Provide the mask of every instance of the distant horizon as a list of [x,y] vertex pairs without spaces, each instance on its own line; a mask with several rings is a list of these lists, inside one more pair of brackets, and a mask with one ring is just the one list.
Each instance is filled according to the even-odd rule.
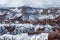
[[[50,7],[31,7],[34,8],[60,8],[60,6],[52,6]],[[14,6],[10,7],[12,6],[8,6],[6,7],[0,7],[1,8],[9,8],[16,7]],[[26,7],[30,7],[32,6],[27,6],[23,5]],[[19,6],[15,8],[21,7],[23,6]]]
[[0,8],[5,7],[20,7],[26,5],[24,6],[28,6],[36,8],[45,8],[56,7],[60,7],[60,0],[0,0]]

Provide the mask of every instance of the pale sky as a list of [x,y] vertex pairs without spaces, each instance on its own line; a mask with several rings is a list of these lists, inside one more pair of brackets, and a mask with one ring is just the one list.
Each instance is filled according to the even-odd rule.
[[25,6],[35,7],[39,8],[37,7],[41,8],[54,7],[60,7],[60,0],[0,0],[0,7],[15,7],[22,6],[26,5]]

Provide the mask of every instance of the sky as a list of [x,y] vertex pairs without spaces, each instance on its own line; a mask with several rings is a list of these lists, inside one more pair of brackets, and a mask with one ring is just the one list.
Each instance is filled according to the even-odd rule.
[[0,7],[16,7],[25,6],[23,5],[33,7],[41,8],[54,7],[60,7],[60,0],[0,0]]

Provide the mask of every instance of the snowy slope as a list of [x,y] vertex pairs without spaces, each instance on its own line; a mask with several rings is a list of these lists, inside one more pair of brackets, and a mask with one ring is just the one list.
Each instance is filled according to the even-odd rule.
[[[0,37],[1,40],[39,40],[37,39],[42,40],[43,40],[43,38],[46,40],[47,39],[48,40],[48,34],[47,33],[43,33],[35,35],[30,36],[26,33],[22,33],[22,34],[13,35],[7,34],[5,34],[1,36]],[[42,37],[41,38],[41,36],[42,36]]]

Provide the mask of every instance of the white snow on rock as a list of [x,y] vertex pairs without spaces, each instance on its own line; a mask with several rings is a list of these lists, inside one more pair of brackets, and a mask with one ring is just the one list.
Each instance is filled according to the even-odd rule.
[[[22,17],[23,22],[24,21],[28,20],[26,21],[36,21],[46,19],[54,19],[59,15],[52,16],[54,15],[48,14],[50,15],[36,15],[38,14],[34,15],[32,14],[28,16],[27,14],[23,16]],[[26,15],[27,15],[27,16],[26,17]]]
[[52,15],[41,15],[40,17],[39,15],[39,20],[44,19],[54,19],[54,16]]
[[40,33],[42,34],[34,35],[30,38],[32,39],[30,40],[48,40],[48,33]]

